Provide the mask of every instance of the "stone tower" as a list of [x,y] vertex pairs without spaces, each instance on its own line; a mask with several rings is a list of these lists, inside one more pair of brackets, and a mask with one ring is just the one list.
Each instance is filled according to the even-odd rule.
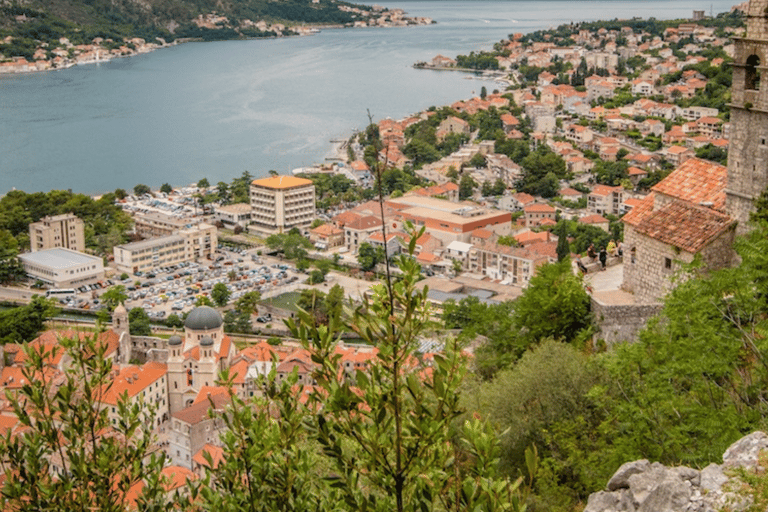
[[746,17],[746,36],[734,38],[735,52],[733,71],[730,136],[726,193],[726,209],[728,214],[739,223],[737,233],[742,234],[747,231],[749,215],[753,208],[754,201],[768,186],[768,73],[768,0],[750,0]]
[[118,363],[125,364],[129,364],[132,356],[132,342],[129,330],[129,318],[128,311],[122,303],[119,303],[113,312],[112,319],[112,329],[117,335],[119,339],[119,352]]

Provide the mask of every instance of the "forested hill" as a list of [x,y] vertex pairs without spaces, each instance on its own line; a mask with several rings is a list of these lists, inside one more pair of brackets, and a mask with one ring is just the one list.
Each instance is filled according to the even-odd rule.
[[271,36],[287,34],[286,27],[305,24],[344,25],[383,23],[388,17],[390,12],[334,0],[127,0],[30,0],[22,1],[0,0],[0,60],[21,56],[31,59],[35,48],[57,48],[61,38],[67,38],[73,45],[89,44],[97,37],[121,44],[127,39],[140,38],[153,43],[158,37],[168,42],[180,39],[192,38],[208,40]]

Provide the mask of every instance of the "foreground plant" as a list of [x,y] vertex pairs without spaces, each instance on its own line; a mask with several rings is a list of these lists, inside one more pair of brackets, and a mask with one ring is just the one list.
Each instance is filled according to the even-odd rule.
[[[101,407],[102,399],[111,386],[112,363],[106,356],[107,347],[94,336],[81,339],[60,339],[60,346],[50,351],[26,347],[27,362],[22,371],[24,383],[10,401],[19,420],[19,429],[14,433],[9,429],[0,440],[0,450],[5,481],[2,489],[3,509],[15,511],[124,511],[138,488],[142,489],[135,499],[135,506],[143,511],[165,510],[165,503],[160,472],[166,457],[153,453],[154,441],[151,433],[152,411],[139,404],[129,404],[125,396],[118,400],[116,421],[111,424],[106,407]],[[67,368],[61,376],[48,363],[62,350],[62,359],[68,359]]]

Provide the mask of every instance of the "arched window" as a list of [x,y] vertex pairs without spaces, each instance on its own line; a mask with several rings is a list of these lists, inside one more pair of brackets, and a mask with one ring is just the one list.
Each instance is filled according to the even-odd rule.
[[746,61],[745,74],[745,90],[759,90],[760,82],[760,71],[758,68],[760,65],[760,58],[756,55],[753,54],[748,57]]

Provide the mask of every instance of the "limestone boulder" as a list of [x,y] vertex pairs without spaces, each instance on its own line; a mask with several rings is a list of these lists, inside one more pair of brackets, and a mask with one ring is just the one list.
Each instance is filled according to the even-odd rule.
[[614,474],[607,484],[607,489],[610,491],[629,488],[629,479],[632,475],[645,472],[649,470],[651,466],[650,462],[645,459],[636,461],[628,462],[622,465]]

